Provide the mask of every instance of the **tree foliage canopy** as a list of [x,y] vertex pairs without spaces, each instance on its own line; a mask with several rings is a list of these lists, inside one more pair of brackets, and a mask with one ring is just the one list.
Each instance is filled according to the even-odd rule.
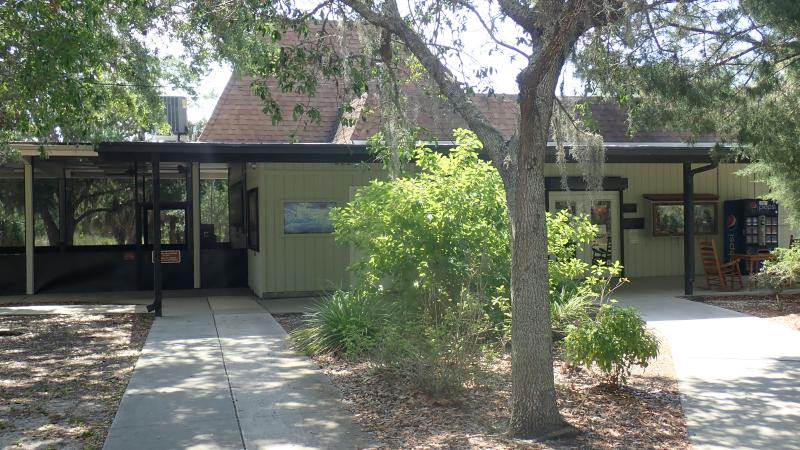
[[175,58],[161,55],[148,40],[167,30],[172,17],[171,2],[153,2],[141,0],[101,0],[65,1],[26,0],[3,2],[0,6],[0,143],[12,140],[30,140],[64,142],[88,142],[136,137],[164,122],[163,105],[159,98],[163,85],[186,86],[196,72]]
[[800,111],[796,99],[800,91],[800,39],[800,4],[786,0],[743,0],[739,2],[717,1],[682,2],[654,7],[639,18],[640,24],[622,23],[592,31],[576,53],[576,61],[588,93],[614,97],[630,109],[633,127],[664,125],[691,132],[695,139],[710,140],[733,145],[735,150],[718,156],[726,160],[746,159],[753,163],[743,172],[767,184],[771,190],[770,196],[779,200],[792,222],[800,225]]

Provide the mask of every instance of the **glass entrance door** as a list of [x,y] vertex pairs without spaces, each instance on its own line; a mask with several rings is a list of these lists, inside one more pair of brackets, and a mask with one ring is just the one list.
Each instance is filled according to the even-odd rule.
[[552,212],[567,210],[573,214],[586,214],[598,229],[598,233],[592,243],[579,250],[579,256],[584,260],[590,263],[602,262],[609,264],[620,259],[619,248],[620,235],[618,192],[569,192],[550,192],[548,209]]

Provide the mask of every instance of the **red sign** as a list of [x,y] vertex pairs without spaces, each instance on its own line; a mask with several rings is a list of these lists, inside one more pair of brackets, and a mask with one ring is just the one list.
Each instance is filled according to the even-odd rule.
[[[162,264],[179,264],[181,261],[181,250],[162,250],[160,259]],[[151,261],[155,263],[155,252],[151,252]]]

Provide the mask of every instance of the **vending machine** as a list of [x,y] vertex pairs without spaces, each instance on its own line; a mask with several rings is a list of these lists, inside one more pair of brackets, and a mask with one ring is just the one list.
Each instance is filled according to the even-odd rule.
[[[724,201],[724,207],[726,222],[724,241],[724,253],[725,261],[730,261],[732,254],[752,254],[771,251],[778,246],[778,204],[772,201],[757,199],[736,200]],[[743,263],[742,270],[746,274],[747,268]]]

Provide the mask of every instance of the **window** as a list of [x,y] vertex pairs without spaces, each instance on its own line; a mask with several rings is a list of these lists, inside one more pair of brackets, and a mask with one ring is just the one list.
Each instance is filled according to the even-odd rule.
[[247,224],[248,248],[255,251],[259,251],[259,224],[258,201],[258,189],[256,188],[247,191]]
[[[160,211],[161,244],[186,244],[186,208],[172,208],[166,207]],[[152,244],[153,228],[153,208],[147,208],[147,226],[145,229],[145,241],[147,245]]]
[[200,179],[200,218],[201,244],[211,244],[230,241],[229,234],[229,196],[227,179]]
[[67,179],[67,192],[68,202],[66,243],[73,245],[123,245],[135,243],[134,182],[132,178],[89,178],[85,179]]
[[331,233],[334,231],[330,216],[330,210],[336,206],[336,202],[284,202],[284,234],[312,234]]
[[25,245],[24,187],[24,181],[21,179],[0,179],[0,247],[20,247]]
[[58,246],[60,241],[59,195],[59,180],[56,178],[44,178],[44,174],[35,169],[34,173],[33,188],[34,228],[34,240],[36,246]]
[[[179,178],[168,178],[168,175],[162,170],[160,181],[161,202],[182,202],[186,201],[186,179],[182,176]],[[152,178],[148,176],[143,179],[145,191],[145,202],[152,202]]]

